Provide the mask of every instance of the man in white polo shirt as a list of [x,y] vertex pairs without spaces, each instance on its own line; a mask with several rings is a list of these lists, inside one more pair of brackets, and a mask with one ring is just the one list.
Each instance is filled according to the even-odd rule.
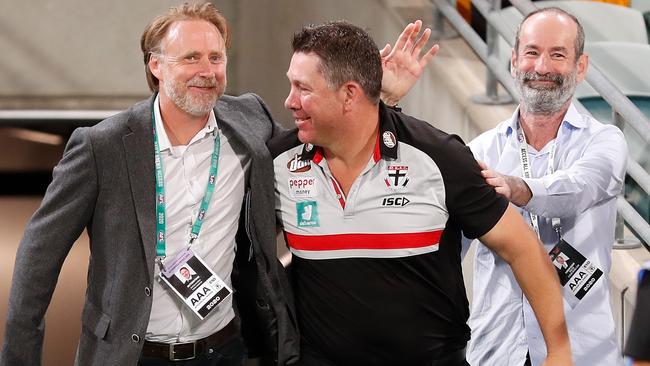
[[268,144],[274,160],[277,216],[293,256],[292,275],[301,339],[301,363],[308,366],[355,365],[466,365],[464,349],[471,332],[466,324],[469,313],[460,264],[461,232],[470,237],[479,237],[511,265],[534,308],[543,330],[549,351],[546,365],[571,365],[570,349],[561,304],[560,288],[551,263],[533,233],[516,211],[484,181],[472,154],[457,137],[445,134],[428,124],[386,107],[378,100],[382,75],[380,56],[371,38],[361,29],[343,21],[305,28],[293,37],[294,53],[287,74],[292,88],[284,105],[293,112],[297,129],[274,137]]

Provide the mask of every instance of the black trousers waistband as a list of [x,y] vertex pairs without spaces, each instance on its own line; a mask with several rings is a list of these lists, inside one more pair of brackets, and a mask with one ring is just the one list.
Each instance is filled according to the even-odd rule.
[[174,344],[145,341],[142,350],[141,357],[156,358],[166,359],[171,361],[190,360],[206,352],[211,348],[218,348],[231,338],[238,334],[239,331],[235,321],[231,321],[229,324],[217,332],[207,337],[195,341],[184,343],[172,343]]

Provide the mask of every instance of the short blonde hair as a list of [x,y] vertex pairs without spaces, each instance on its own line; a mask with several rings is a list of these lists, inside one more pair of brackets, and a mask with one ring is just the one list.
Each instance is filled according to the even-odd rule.
[[230,47],[230,35],[227,22],[221,12],[215,8],[213,4],[204,2],[190,4],[186,3],[176,7],[172,7],[165,13],[158,16],[145,28],[140,41],[144,62],[147,82],[150,90],[156,92],[159,88],[159,81],[151,72],[148,66],[149,61],[152,53],[157,53],[161,52],[160,45],[168,30],[173,22],[185,20],[204,20],[216,26],[224,40],[226,47]]

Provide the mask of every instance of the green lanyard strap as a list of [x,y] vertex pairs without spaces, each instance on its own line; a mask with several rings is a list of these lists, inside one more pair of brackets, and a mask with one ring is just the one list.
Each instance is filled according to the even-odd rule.
[[[160,148],[156,126],[155,114],[152,109],[153,131],[154,137],[155,159],[156,200],[156,256],[165,258],[166,254],[166,221],[164,179],[164,175],[162,159],[160,152]],[[212,154],[208,180],[206,190],[203,198],[201,202],[200,209],[195,220],[190,233],[189,245],[191,245],[199,235],[212,196],[214,192],[218,170],[219,155],[220,149],[220,135],[217,129],[215,132],[214,149]]]

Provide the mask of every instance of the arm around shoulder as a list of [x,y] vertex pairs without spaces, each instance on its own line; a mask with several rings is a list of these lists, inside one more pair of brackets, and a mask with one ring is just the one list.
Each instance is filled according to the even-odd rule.
[[284,128],[277,123],[274,119],[267,106],[261,97],[256,94],[250,94],[255,97],[266,115],[271,124],[271,134],[267,140],[266,141],[270,140],[272,137],[276,136],[284,130]]

